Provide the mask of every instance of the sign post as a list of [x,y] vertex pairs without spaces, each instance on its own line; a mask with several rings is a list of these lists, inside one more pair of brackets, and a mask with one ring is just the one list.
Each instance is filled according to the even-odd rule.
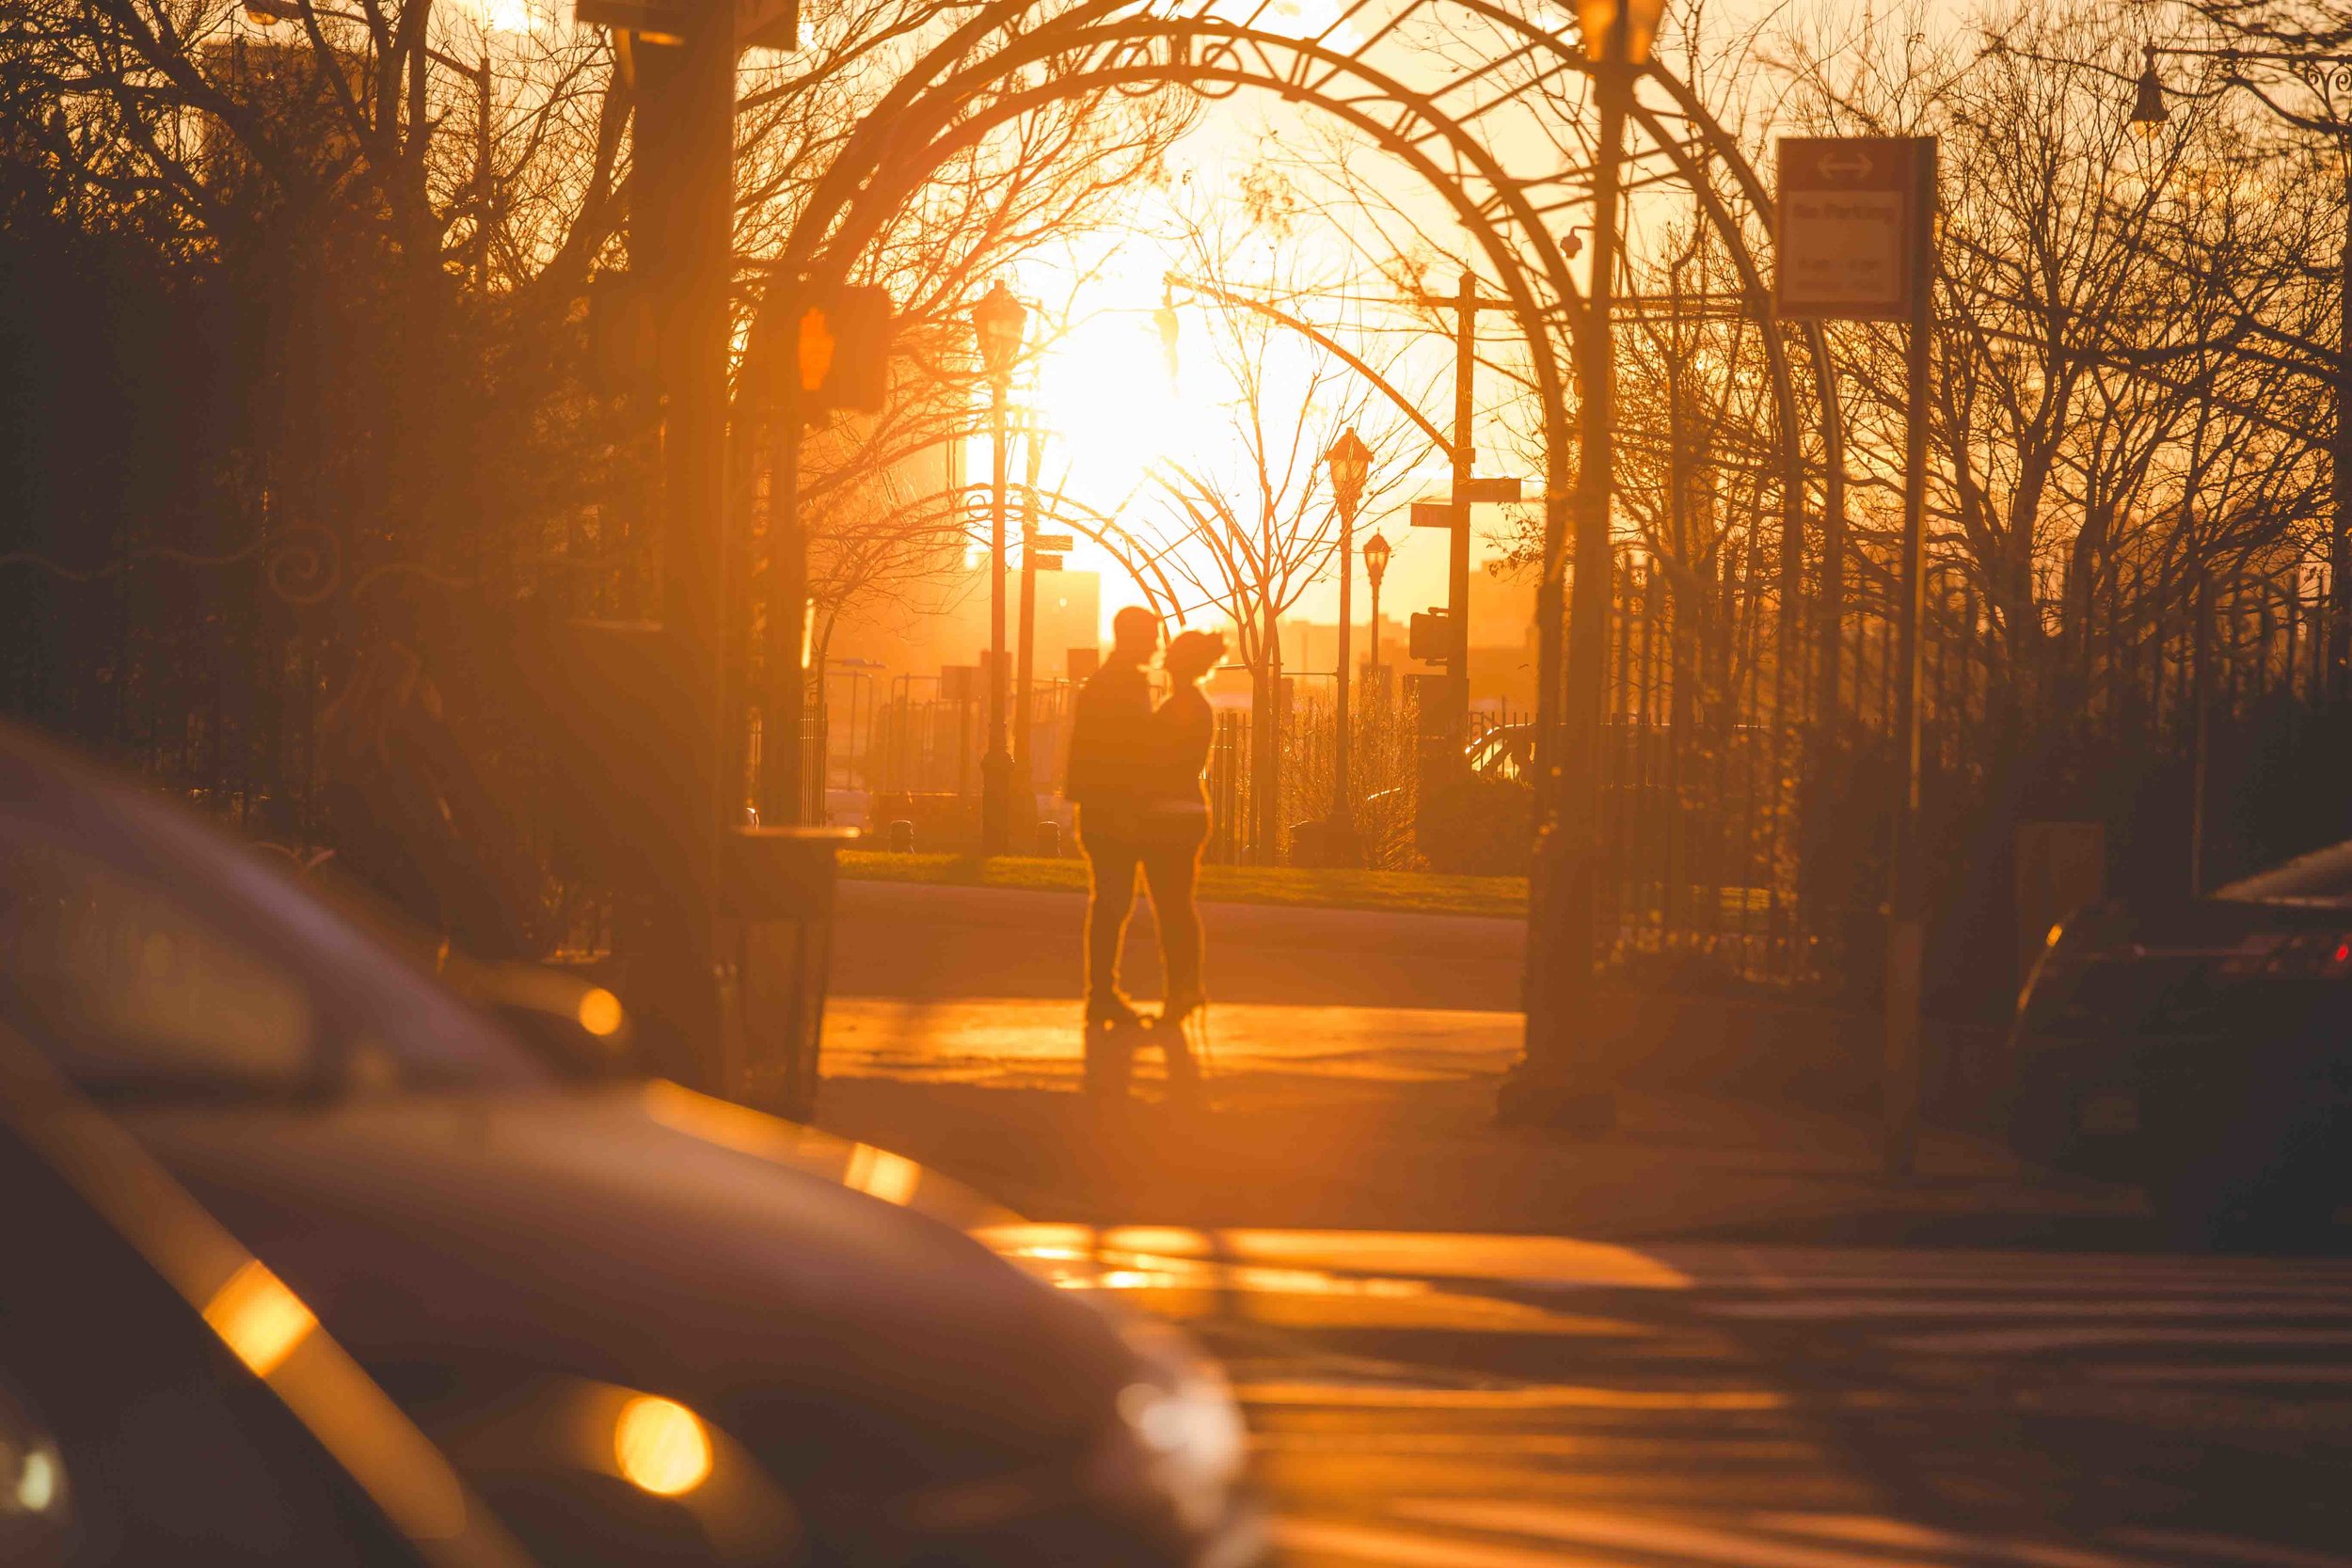
[[1901,138],[1782,138],[1778,145],[1779,204],[1776,228],[1775,315],[1784,320],[1899,321],[1907,324],[1906,413],[1900,611],[1896,669],[1895,738],[1900,771],[1893,831],[1888,905],[1883,1163],[1887,1176],[1907,1179],[1916,1163],[1921,1070],[1920,1013],[1925,904],[1918,842],[1921,749],[1919,707],[1928,388],[1938,147],[1933,137]]

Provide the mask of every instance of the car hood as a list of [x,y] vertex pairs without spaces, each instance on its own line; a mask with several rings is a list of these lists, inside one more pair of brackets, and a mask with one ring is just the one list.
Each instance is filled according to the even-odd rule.
[[397,1097],[323,1107],[146,1110],[121,1118],[245,1243],[314,1306],[326,1326],[371,1367],[445,1369],[452,1376],[564,1373],[669,1394],[708,1414],[787,1474],[884,1464],[904,1481],[977,1474],[1067,1454],[1107,1419],[1133,1359],[1105,1318],[997,1259],[961,1228],[1009,1215],[913,1163],[660,1082],[583,1091]]

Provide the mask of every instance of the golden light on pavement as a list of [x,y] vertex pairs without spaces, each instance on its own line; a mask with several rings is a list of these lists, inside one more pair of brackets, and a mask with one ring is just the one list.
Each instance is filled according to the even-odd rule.
[[582,1029],[590,1035],[600,1038],[612,1036],[621,1028],[626,1015],[617,995],[601,987],[591,989],[580,996],[577,1008],[577,1020]]
[[258,1259],[247,1259],[215,1294],[202,1312],[206,1322],[246,1367],[256,1375],[266,1379],[317,1326],[317,1320],[305,1304]]
[[637,1395],[623,1406],[614,1427],[614,1459],[623,1476],[644,1491],[661,1497],[676,1497],[691,1491],[708,1478],[712,1467],[712,1446],[702,1422],[691,1410],[673,1401],[650,1395]]

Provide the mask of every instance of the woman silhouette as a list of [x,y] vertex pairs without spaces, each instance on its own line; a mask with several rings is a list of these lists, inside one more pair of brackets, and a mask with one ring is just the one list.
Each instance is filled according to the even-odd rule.
[[1188,630],[1170,641],[1164,658],[1172,691],[1152,718],[1152,774],[1146,809],[1147,830],[1142,858],[1160,932],[1167,990],[1162,1025],[1178,1026],[1206,1004],[1202,974],[1202,931],[1194,897],[1199,858],[1211,823],[1204,778],[1214,733],[1213,711],[1198,686],[1221,658],[1225,644],[1220,634]]

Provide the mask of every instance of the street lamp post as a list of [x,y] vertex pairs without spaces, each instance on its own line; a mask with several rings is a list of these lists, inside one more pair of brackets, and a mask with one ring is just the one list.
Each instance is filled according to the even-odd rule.
[[1591,986],[1598,944],[1599,842],[1598,783],[1613,569],[1613,283],[1618,256],[1623,143],[1635,84],[1647,66],[1664,0],[1578,0],[1578,14],[1598,114],[1593,172],[1594,209],[1582,327],[1575,336],[1580,452],[1572,553],[1573,574],[1557,733],[1537,736],[1540,832],[1535,849],[1524,978],[1525,1059],[1505,1086],[1500,1111],[1506,1118],[1552,1120],[1605,1115],[1606,1094],[1565,1081],[1571,1063],[1568,1036],[1571,1006]]
[[[2148,45],[2144,69],[2137,83],[2131,124],[2153,135],[2169,116],[2156,62],[2159,55],[2222,61],[2225,84],[2243,88],[2276,118],[2298,129],[2322,133],[2334,138],[2340,159],[2344,231],[2337,270],[2339,340],[2330,376],[2336,411],[2329,445],[2331,514],[2328,550],[2328,590],[2321,638],[2326,658],[2321,698],[2330,705],[2352,699],[2352,57],[2265,50],[2217,49]],[[2276,101],[2263,86],[2239,71],[2249,61],[2281,66],[2321,103],[2325,117],[2298,114]]]
[[1040,487],[1045,434],[1039,421],[1037,383],[1032,377],[1030,412],[1025,425],[1025,476],[1021,512],[1022,558],[1020,608],[1017,641],[1012,754],[1015,784],[1009,809],[1017,813],[1026,843],[1037,826],[1034,743],[1034,677],[1040,535]]
[[1392,548],[1377,531],[1362,546],[1361,554],[1369,583],[1371,597],[1371,639],[1367,685],[1376,700],[1383,694],[1378,681],[1381,631],[1380,606],[1381,586]]
[[1372,455],[1351,423],[1332,448],[1327,460],[1341,525],[1337,554],[1340,569],[1334,716],[1336,728],[1333,776],[1333,799],[1330,819],[1334,838],[1347,832],[1352,815],[1349,789],[1351,639],[1352,624],[1353,529],[1369,473]]
[[1008,847],[1012,764],[1008,749],[1007,567],[1007,403],[1011,369],[1022,344],[1027,311],[999,279],[971,313],[982,364],[990,381],[993,451],[991,522],[991,650],[988,702],[988,744],[982,766],[981,852],[993,857],[1006,853]]

